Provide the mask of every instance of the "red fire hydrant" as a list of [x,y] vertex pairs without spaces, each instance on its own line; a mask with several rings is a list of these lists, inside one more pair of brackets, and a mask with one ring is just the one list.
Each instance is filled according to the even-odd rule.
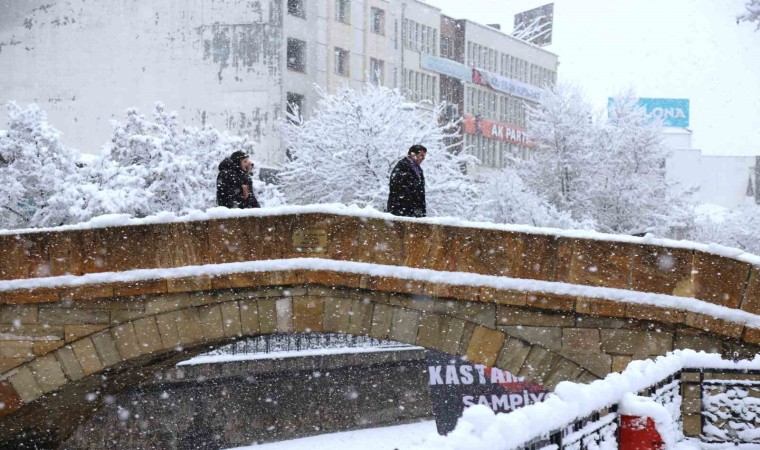
[[620,419],[619,450],[662,450],[664,447],[664,443],[660,435],[652,418],[626,415],[621,415]]

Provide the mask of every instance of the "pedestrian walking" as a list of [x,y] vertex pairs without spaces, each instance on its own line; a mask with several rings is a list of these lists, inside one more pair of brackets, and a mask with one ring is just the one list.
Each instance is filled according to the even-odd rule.
[[424,173],[420,165],[426,157],[427,149],[423,145],[415,144],[409,148],[407,156],[397,163],[391,173],[389,185],[389,195],[387,205],[387,211],[394,215],[412,217],[426,217],[425,181]]

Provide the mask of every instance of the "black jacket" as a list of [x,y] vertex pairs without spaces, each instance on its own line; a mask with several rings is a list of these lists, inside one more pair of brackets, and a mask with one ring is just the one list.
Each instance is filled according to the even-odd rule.
[[[242,169],[239,165],[234,163],[230,158],[226,158],[218,165],[219,172],[217,178],[217,205],[229,208],[259,208],[260,206],[253,192],[252,180],[249,174]],[[250,194],[247,199],[243,199],[243,185],[247,185]]]
[[426,217],[426,211],[425,186],[424,174],[420,166],[419,171],[419,177],[415,172],[413,167],[414,163],[406,157],[397,163],[392,172],[390,178],[387,211],[395,215],[413,217]]

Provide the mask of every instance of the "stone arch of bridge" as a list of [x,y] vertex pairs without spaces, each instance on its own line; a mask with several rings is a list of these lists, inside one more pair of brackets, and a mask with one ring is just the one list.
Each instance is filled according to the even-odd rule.
[[20,439],[61,441],[96,411],[108,398],[149,379],[161,370],[198,354],[241,339],[274,333],[333,332],[387,339],[468,357],[475,361],[509,370],[550,389],[561,380],[588,381],[597,377],[577,363],[539,344],[500,333],[495,327],[478,323],[479,308],[475,304],[468,320],[460,302],[432,297],[422,298],[406,294],[392,296],[370,291],[335,290],[328,287],[303,285],[295,287],[261,287],[256,289],[200,293],[185,303],[177,295],[157,296],[148,300],[161,306],[157,311],[118,323],[73,341],[45,355],[39,356],[12,370],[1,384],[4,405],[0,441],[16,442]]

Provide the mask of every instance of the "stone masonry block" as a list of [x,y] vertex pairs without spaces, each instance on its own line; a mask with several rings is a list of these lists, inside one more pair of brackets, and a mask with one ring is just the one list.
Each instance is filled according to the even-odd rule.
[[558,353],[563,357],[576,363],[586,371],[591,373],[601,378],[610,373],[612,364],[612,356],[602,353],[598,353],[582,351],[577,351],[563,350]]
[[277,333],[277,318],[276,299],[263,299],[258,301],[258,319],[261,334]]
[[88,376],[103,369],[103,365],[101,362],[91,338],[87,337],[72,343],[71,348],[76,356],[82,369],[84,376]]
[[257,300],[250,299],[248,300],[239,300],[239,307],[241,330],[241,334],[244,336],[253,336],[259,334],[260,330],[258,304]]
[[523,308],[504,306],[497,307],[497,324],[500,326],[527,326],[550,327],[573,327],[575,324],[575,316],[572,314],[561,313]]
[[480,301],[487,302],[492,302],[498,305],[519,306],[525,306],[527,303],[527,293],[523,291],[506,290],[487,287],[481,287],[479,295]]
[[465,322],[459,319],[437,314],[423,313],[420,318],[417,340],[417,345],[451,354],[456,354],[458,350],[459,345],[464,329]]
[[105,368],[112,366],[121,362],[122,360],[120,353],[119,353],[113,338],[108,330],[104,330],[93,335],[91,337],[92,342],[100,360]]
[[197,344],[205,341],[203,329],[197,308],[189,308],[182,310],[175,312],[176,325],[180,343],[184,346]]
[[221,309],[218,305],[209,305],[209,306],[198,307],[198,314],[205,339],[208,340],[219,340],[225,337],[224,326]]
[[68,325],[64,325],[64,332],[65,342],[69,343],[107,328],[107,325],[103,324],[95,325],[91,324],[79,325],[66,324]]
[[612,317],[625,317],[626,303],[602,299],[597,299],[585,297],[578,297],[576,301],[576,312],[593,316]]
[[691,312],[687,312],[685,323],[690,326],[699,329],[717,334],[735,339],[740,338],[744,327],[743,324],[716,318],[708,315]]
[[645,320],[668,323],[683,323],[685,320],[685,311],[671,308],[663,308],[651,305],[633,304],[630,303],[626,305],[626,317],[636,319]]
[[226,302],[219,305],[221,310],[224,330],[224,335],[227,337],[237,337],[242,336],[241,318],[239,305],[237,301],[230,302]]
[[297,332],[321,332],[323,329],[323,319],[325,311],[325,303],[323,298],[310,296],[298,297],[292,300],[293,314],[293,329]]
[[544,378],[543,387],[552,392],[558,383],[564,381],[574,381],[584,370],[578,365],[568,360],[561,359],[549,372]]
[[33,347],[34,341],[9,341],[0,341],[0,358],[30,358],[34,356]]
[[29,363],[28,366],[35,378],[37,383],[44,393],[49,393],[63,386],[67,381],[60,364],[53,355],[45,355],[37,358]]
[[508,337],[507,338],[496,362],[496,366],[515,374],[519,373],[531,348],[530,344],[520,340]]
[[167,281],[164,279],[158,279],[156,280],[144,280],[124,282],[114,283],[113,287],[115,296],[121,296],[126,297],[131,296],[160,294],[167,293]]
[[171,349],[179,347],[181,343],[176,321],[176,312],[161,314],[155,316],[155,318],[162,344],[163,349]]
[[281,333],[288,333],[293,332],[293,302],[291,298],[282,298],[275,300],[277,331]]
[[324,299],[324,306],[323,327],[325,332],[338,332],[347,333],[350,327],[351,313],[353,302],[350,298],[345,298],[326,296]]
[[191,305],[190,294],[184,292],[180,293],[174,293],[152,296],[145,300],[145,313],[150,314],[156,314],[166,312],[174,311],[185,308]]
[[9,291],[5,291],[4,299],[5,303],[10,305],[19,304],[54,303],[59,301],[59,291],[55,288],[38,288],[34,289],[25,289]]
[[699,299],[731,308],[738,308],[752,267],[749,263],[716,255],[695,251],[693,267],[694,296]]
[[40,323],[53,325],[58,324],[66,325],[67,324],[74,324],[78,325],[85,324],[108,324],[110,320],[110,314],[108,310],[90,309],[49,308],[40,308],[38,319]]
[[38,306],[28,305],[4,305],[0,307],[0,324],[34,324],[38,323]]
[[582,329],[564,328],[562,331],[562,350],[593,352],[599,352],[600,348],[600,334],[599,330],[591,329]]
[[54,355],[57,359],[67,377],[73,381],[77,381],[85,376],[84,372],[77,357],[71,347],[67,345],[54,352]]
[[132,323],[138,343],[140,347],[140,353],[145,354],[155,353],[163,349],[163,345],[157,323],[155,317],[146,317],[135,321]]
[[370,301],[364,300],[354,300],[352,303],[349,325],[349,333],[356,335],[369,335],[373,324],[374,306]]
[[530,307],[548,310],[573,312],[575,309],[576,296],[566,295],[558,295],[543,293],[528,293],[526,305]]
[[132,323],[128,323],[114,326],[110,331],[110,332],[121,358],[126,361],[136,358],[142,354],[142,349],[138,341],[134,327]]
[[408,344],[414,344],[416,340],[419,326],[421,312],[403,308],[396,308],[394,311],[389,334],[389,338],[392,340]]
[[63,287],[58,289],[61,300],[73,300],[78,301],[109,298],[114,296],[113,284],[103,283],[101,284],[88,284],[70,287]]
[[20,398],[25,403],[29,403],[43,395],[43,390],[38,384],[30,369],[27,366],[23,366],[18,369],[8,379]]
[[373,312],[370,332],[370,336],[377,339],[387,339],[389,334],[392,320],[394,307],[388,306],[389,305],[375,304]]
[[505,334],[499,331],[477,325],[474,329],[470,339],[466,354],[469,361],[483,364],[487,366],[494,366],[506,338]]
[[211,277],[202,275],[198,276],[167,279],[167,292],[171,293],[192,292],[211,290],[212,286]]
[[545,327],[507,326],[509,327],[499,327],[499,329],[508,335],[552,350],[560,350],[562,343],[562,328]]
[[66,343],[62,340],[58,340],[54,341],[35,342],[33,345],[33,351],[35,356],[42,356],[47,354],[63,346]]
[[622,355],[633,356],[636,358],[651,356],[662,355],[673,349],[673,335],[665,332],[661,333],[639,330],[604,330],[600,330],[601,336],[601,347],[603,352],[612,355]]
[[435,299],[435,313],[444,314],[483,326],[493,328],[496,324],[496,305],[491,303],[480,303],[466,302],[457,300]]
[[559,357],[549,351],[537,346],[532,347],[518,375],[526,378],[526,380],[532,381],[542,386],[555,364],[559,361]]

